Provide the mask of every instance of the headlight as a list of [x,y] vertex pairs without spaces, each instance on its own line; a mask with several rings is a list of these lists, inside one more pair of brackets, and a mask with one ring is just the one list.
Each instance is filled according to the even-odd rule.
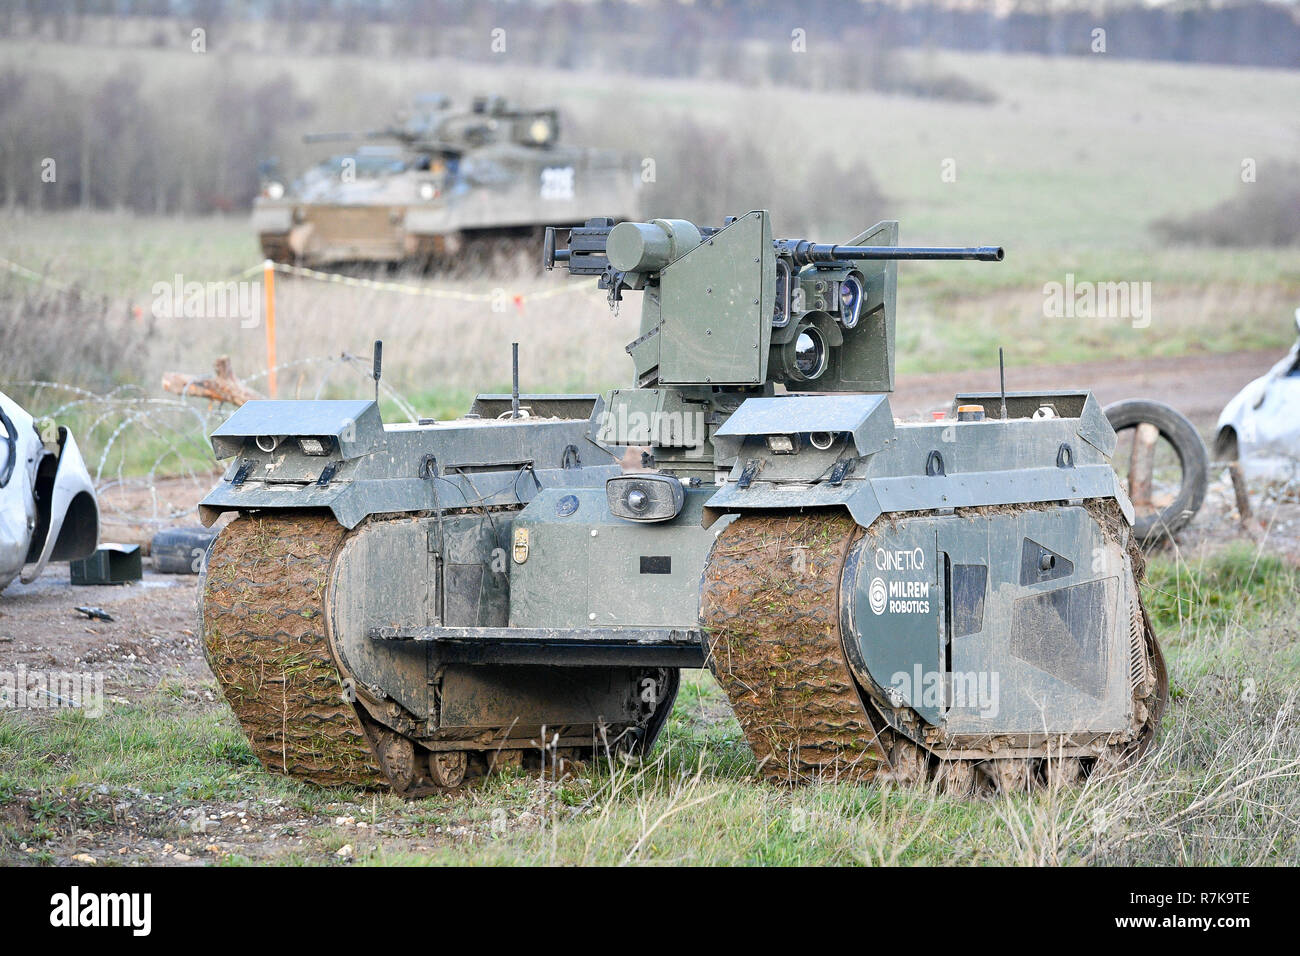
[[766,443],[770,452],[774,454],[793,454],[797,452],[796,441],[796,436],[788,435],[769,435],[766,439]]
[[264,191],[266,196],[271,199],[276,200],[281,199],[285,193],[285,187],[280,183],[276,181],[271,181],[266,184]]
[[840,315],[843,326],[848,329],[855,328],[859,321],[863,295],[862,282],[855,276],[850,275],[841,282],[840,295]]
[[420,184],[419,189],[420,198],[427,201],[434,200],[437,196],[437,188],[431,183],[426,182]]
[[606,481],[607,502],[612,515],[629,520],[646,522],[670,520],[679,514],[684,504],[684,488],[676,477],[665,475],[637,475],[611,478]]
[[544,145],[549,142],[552,137],[552,130],[549,122],[543,119],[535,119],[529,126],[528,134],[532,142],[539,145]]
[[298,443],[301,450],[305,455],[314,456],[323,456],[329,454],[332,448],[332,440],[328,438],[299,438]]

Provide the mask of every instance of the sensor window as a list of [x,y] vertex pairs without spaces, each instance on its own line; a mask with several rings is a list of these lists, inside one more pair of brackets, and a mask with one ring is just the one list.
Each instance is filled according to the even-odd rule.
[[806,380],[815,380],[825,372],[827,363],[827,347],[821,334],[815,327],[810,327],[799,333],[795,345],[795,369]]

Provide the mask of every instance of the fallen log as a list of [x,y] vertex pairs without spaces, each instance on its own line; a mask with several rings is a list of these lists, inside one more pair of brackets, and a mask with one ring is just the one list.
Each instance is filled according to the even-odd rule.
[[229,404],[239,407],[247,401],[263,398],[260,394],[246,387],[234,376],[230,360],[227,356],[220,356],[214,364],[215,377],[209,378],[200,378],[176,372],[165,373],[162,380],[163,390],[183,396],[205,398],[214,403]]

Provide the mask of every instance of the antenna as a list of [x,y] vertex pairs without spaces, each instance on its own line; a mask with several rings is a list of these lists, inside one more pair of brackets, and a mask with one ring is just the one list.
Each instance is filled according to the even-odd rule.
[[999,346],[999,360],[1000,392],[1001,402],[1000,411],[1002,420],[1006,420],[1008,416],[1007,410],[1006,397],[1005,369],[1003,348]]
[[372,375],[375,387],[375,399],[376,405],[379,401],[379,393],[380,381],[382,373],[382,340],[375,340],[373,347],[373,366]]
[[512,402],[511,407],[512,411],[511,415],[512,419],[516,419],[520,418],[519,399],[519,344],[515,341],[512,345]]

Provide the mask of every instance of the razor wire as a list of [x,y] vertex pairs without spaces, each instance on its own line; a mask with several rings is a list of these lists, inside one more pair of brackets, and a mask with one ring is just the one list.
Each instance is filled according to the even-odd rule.
[[[209,442],[210,433],[228,416],[221,405],[210,401],[206,408],[184,396],[156,397],[137,384],[124,384],[99,393],[64,381],[0,381],[0,387],[29,389],[36,408],[47,394],[58,395],[55,406],[38,417],[74,422],[72,431],[85,458],[100,501],[101,516],[136,525],[163,526],[193,515],[192,506],[172,506],[160,490],[165,481],[181,480],[206,487],[219,469]],[[266,260],[238,272],[220,282],[236,282],[264,274],[268,268],[279,274],[331,285],[453,301],[487,303],[507,301],[519,308],[532,301],[597,291],[597,279],[516,293],[499,286],[488,292],[471,292],[428,285],[325,272],[287,263]],[[336,355],[299,358],[242,377],[245,383],[264,383],[271,373],[300,372],[295,398],[302,398],[302,372],[318,372],[310,398],[322,399],[340,370],[350,370],[373,384],[370,364],[365,358],[344,351]],[[0,256],[0,269],[27,281],[41,283],[60,290],[85,289]],[[380,393],[412,424],[421,420],[414,406],[403,394],[381,379],[377,384]],[[121,493],[145,493],[145,506],[120,506],[113,500]],[[133,442],[147,450],[127,450]]]
[[[223,404],[151,395],[140,385],[124,384],[100,393],[69,383],[44,380],[14,380],[0,382],[0,388],[26,390],[37,418],[49,418],[68,425],[81,450],[100,500],[101,515],[135,525],[164,526],[193,515],[192,504],[174,505],[167,500],[165,484],[176,480],[207,488],[219,468],[209,441],[212,431],[230,416]],[[299,359],[276,366],[276,372],[313,370],[317,373],[311,394],[319,399],[341,369],[373,383],[366,361],[346,351],[337,355]],[[419,422],[419,415],[405,395],[381,381],[381,391],[409,422]],[[144,505],[121,506],[114,499],[144,495]],[[268,372],[262,371],[246,380],[265,378]]]
[[[356,371],[368,381],[373,382],[371,367],[366,363],[366,359],[344,351],[337,356],[328,358],[314,357],[280,363],[272,369],[263,369],[244,377],[242,381],[246,383],[267,379],[273,370],[278,376],[282,371],[322,365],[327,366],[316,385],[312,398],[319,401],[329,384],[333,371],[343,366]],[[409,400],[401,393],[380,379],[378,385],[381,395],[388,397],[410,423],[418,423],[420,416]],[[293,398],[298,399],[302,397],[300,390]]]

